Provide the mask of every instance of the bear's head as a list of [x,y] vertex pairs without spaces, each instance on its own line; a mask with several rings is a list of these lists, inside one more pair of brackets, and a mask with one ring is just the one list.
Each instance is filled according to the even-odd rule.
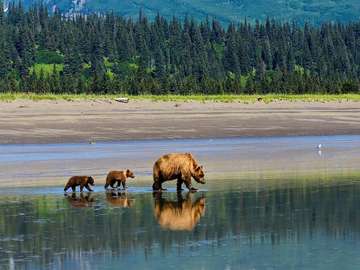
[[94,181],[93,177],[89,176],[88,179],[88,184],[92,185],[93,187],[94,185]]
[[194,170],[193,175],[192,175],[196,182],[203,184],[205,184],[205,178],[204,180],[205,175],[203,170],[203,166],[200,166],[196,165],[195,167],[194,165]]
[[205,197],[200,197],[202,198],[197,199],[195,203],[193,205],[192,210],[193,208],[194,219],[198,219],[197,220],[202,216],[204,215],[205,211],[205,204],[206,202]]
[[133,172],[131,170],[127,169],[126,172],[126,177],[135,178],[135,176]]

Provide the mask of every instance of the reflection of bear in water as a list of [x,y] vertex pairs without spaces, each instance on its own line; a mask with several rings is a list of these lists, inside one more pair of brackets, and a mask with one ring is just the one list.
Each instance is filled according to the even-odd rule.
[[130,208],[133,206],[134,202],[134,200],[129,197],[128,197],[127,193],[123,192],[120,192],[113,191],[109,192],[106,192],[106,199],[111,205],[115,207]]
[[199,221],[201,216],[203,216],[205,212],[205,197],[198,198],[195,202],[192,202],[191,195],[189,192],[184,200],[180,192],[178,193],[178,201],[170,201],[162,198],[161,194],[155,194],[155,203],[154,214],[159,224],[163,229],[176,230],[184,230],[191,231]]
[[70,195],[65,195],[65,196],[71,205],[76,208],[83,208],[92,206],[92,203],[95,201],[91,194],[92,193],[80,193],[79,197],[75,192]]

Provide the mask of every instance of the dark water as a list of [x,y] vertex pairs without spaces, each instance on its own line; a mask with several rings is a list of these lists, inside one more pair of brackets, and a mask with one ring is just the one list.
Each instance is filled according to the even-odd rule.
[[194,194],[168,192],[156,197],[150,192],[137,192],[114,194],[102,192],[88,193],[65,196],[54,188],[47,190],[32,189],[2,190],[0,194],[0,269],[360,269],[360,183],[355,179],[344,179],[334,182],[298,181],[299,184],[279,184],[280,179],[276,185],[259,185],[247,190],[240,188],[235,184],[216,192],[214,188]]

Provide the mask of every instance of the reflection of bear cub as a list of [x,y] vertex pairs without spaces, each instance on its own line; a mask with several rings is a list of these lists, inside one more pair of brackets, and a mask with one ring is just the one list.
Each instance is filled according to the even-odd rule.
[[154,214],[159,224],[163,229],[176,230],[184,230],[191,231],[199,221],[201,216],[203,216],[205,212],[205,198],[203,197],[199,198],[193,203],[191,199],[190,193],[188,193],[185,200],[184,200],[179,192],[178,196],[179,196],[177,201],[169,201],[162,198],[160,192],[155,199],[155,203]]
[[65,192],[71,187],[73,192],[75,192],[76,188],[76,186],[80,186],[80,191],[82,192],[84,187],[89,191],[93,191],[90,187],[89,185],[94,185],[94,179],[90,176],[74,176],[70,178],[65,186],[64,190]]
[[131,208],[134,202],[134,200],[128,197],[126,193],[122,192],[116,192],[110,191],[112,192],[106,192],[106,199],[112,206],[116,207],[127,208]]
[[168,154],[163,156],[156,161],[153,167],[153,177],[154,181],[153,186],[153,190],[164,190],[162,187],[162,183],[166,181],[177,179],[177,190],[181,190],[182,184],[185,183],[186,187],[190,190],[197,190],[191,186],[191,178],[194,178],[198,183],[205,184],[204,176],[203,167],[198,165],[192,154],[188,153],[174,153],[172,154]]
[[[119,185],[122,185],[124,190],[126,187],[126,181],[128,177],[133,178],[135,178],[134,173],[128,169],[125,171],[110,171],[107,176],[106,181],[105,188],[106,190],[109,185],[111,186],[111,188],[117,188],[121,186]],[[114,184],[117,183],[117,186],[115,187]]]
[[77,196],[76,193],[72,193],[71,196],[66,195],[66,197],[69,202],[73,207],[78,208],[83,208],[92,206],[92,204],[95,200],[91,197],[91,194],[88,194],[84,195],[84,193],[80,193],[80,196]]

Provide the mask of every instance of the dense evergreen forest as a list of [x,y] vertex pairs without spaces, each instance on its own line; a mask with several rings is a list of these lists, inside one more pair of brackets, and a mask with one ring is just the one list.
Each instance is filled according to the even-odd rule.
[[230,24],[225,30],[217,20],[206,20],[198,23],[190,18],[166,20],[158,14],[151,22],[140,11],[138,20],[128,19],[114,14],[80,15],[65,18],[58,10],[50,15],[46,7],[39,4],[25,10],[20,3],[9,5],[7,12],[0,10],[0,92],[14,91],[44,93],[117,93],[140,94],[191,94],[246,93],[250,94],[277,93],[338,93],[359,92],[360,66],[360,22],[344,24],[326,23],[319,26],[299,26],[294,23],[281,23],[270,20],[260,23],[251,24],[245,21],[238,24]]

